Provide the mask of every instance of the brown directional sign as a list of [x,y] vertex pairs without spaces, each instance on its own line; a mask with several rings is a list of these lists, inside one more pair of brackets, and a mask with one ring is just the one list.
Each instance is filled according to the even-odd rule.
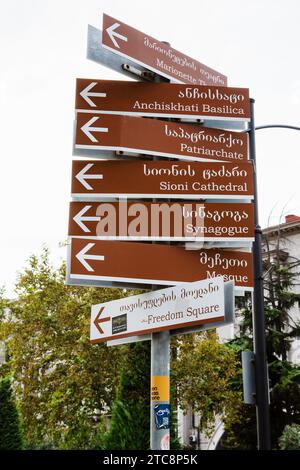
[[100,199],[106,197],[189,199],[209,199],[213,198],[242,199],[249,199],[253,197],[253,168],[250,162],[238,163],[198,162],[140,161],[128,161],[74,160],[72,164],[72,197],[78,199]]
[[120,282],[130,285],[131,283],[140,284],[173,285],[183,282],[190,282],[207,278],[214,278],[218,276],[223,276],[225,281],[234,280],[236,286],[245,289],[253,288],[252,254],[247,252],[212,250],[186,251],[181,247],[159,244],[93,240],[78,238],[72,238],[68,263],[68,284],[76,284],[107,285],[107,281]]
[[[75,149],[90,149],[96,151],[95,156],[105,158],[105,151],[120,151],[162,156],[194,161],[202,159],[220,161],[238,162],[248,160],[248,138],[247,133],[227,131],[211,128],[205,128],[198,125],[175,123],[146,118],[112,115],[102,115],[90,113],[78,112],[77,117],[75,143]],[[100,155],[99,150],[103,150]]]
[[104,240],[185,241],[254,241],[254,227],[253,204],[220,203],[176,202],[169,203],[165,202],[155,202],[133,201],[129,202],[125,200],[118,202],[70,202],[69,236],[88,236]]
[[250,121],[250,110],[249,89],[208,86],[191,86],[183,84],[155,83],[85,79],[77,79],[76,90],[76,110],[88,110],[95,113],[163,117],[186,118],[201,118],[219,120]]
[[103,17],[103,25],[102,46],[113,51],[117,54],[128,58],[165,77],[174,81],[199,85],[209,84],[227,86],[227,78],[218,72],[197,61],[165,44],[133,28],[122,22],[104,14]]

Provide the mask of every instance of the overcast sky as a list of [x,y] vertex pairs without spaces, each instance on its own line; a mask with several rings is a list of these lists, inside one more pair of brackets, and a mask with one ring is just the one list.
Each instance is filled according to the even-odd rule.
[[[228,76],[228,85],[249,88],[251,96],[256,99],[256,125],[276,123],[300,125],[300,63],[299,58],[300,32],[300,0],[253,0],[246,2],[239,0],[191,0],[187,2],[170,0],[44,0],[0,0],[0,51],[1,67],[0,82],[1,182],[0,186],[1,202],[0,285],[6,284],[7,292],[11,294],[17,271],[23,268],[30,253],[40,253],[43,244],[50,246],[55,264],[65,257],[65,248],[59,248],[59,243],[66,240],[71,169],[75,87],[75,77],[122,80],[124,77],[86,59],[87,24],[102,29],[102,14],[106,13],[157,39],[170,42],[172,47]],[[266,226],[272,209],[271,225],[278,223],[281,212],[300,214],[300,132],[284,130],[259,130],[257,134],[257,162],[259,178],[260,225]]]

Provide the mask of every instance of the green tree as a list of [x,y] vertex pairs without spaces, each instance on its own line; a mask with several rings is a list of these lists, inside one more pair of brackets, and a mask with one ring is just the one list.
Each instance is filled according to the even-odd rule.
[[[264,286],[265,292],[265,311],[267,356],[269,375],[271,432],[272,448],[278,448],[278,440],[282,433],[285,426],[293,423],[300,424],[300,367],[288,361],[288,354],[293,340],[300,337],[300,322],[294,320],[290,314],[291,308],[300,301],[300,297],[295,288],[299,282],[299,260],[289,258],[286,252],[282,250],[283,238],[279,232],[277,242],[271,244],[266,239],[265,276]],[[226,433],[221,443],[226,447],[240,449],[256,449],[257,442],[256,430],[255,407],[248,405],[240,405],[239,409],[233,408],[227,422],[225,421]],[[252,312],[250,299],[248,298],[241,312],[240,335],[231,343],[230,347],[239,352],[243,350],[253,350]],[[236,389],[242,390],[241,371],[234,382]]]
[[31,256],[27,267],[19,276],[16,288],[17,298],[7,303],[11,313],[4,318],[0,326],[0,339],[6,341],[8,353],[8,367],[16,385],[16,393],[24,425],[24,435],[26,448],[54,448],[79,449],[92,448],[97,445],[97,428],[100,414],[109,412],[114,400],[119,368],[125,352],[119,348],[109,348],[103,343],[92,346],[89,340],[90,305],[111,300],[125,295],[122,290],[65,286],[65,268],[64,264],[57,270],[51,266],[46,248],[40,257]]
[[4,378],[0,378],[0,450],[17,450],[22,449],[23,445],[22,434],[19,416],[13,396],[11,385],[9,376]]
[[195,334],[183,335],[178,341],[178,350],[177,359],[172,363],[172,368],[177,386],[177,391],[180,405],[185,411],[189,406],[195,412],[200,414],[200,430],[208,432],[214,428],[216,414],[223,418],[235,402],[241,402],[241,393],[230,388],[230,382],[236,375],[238,362],[234,352],[219,342],[217,335],[214,331],[208,331],[200,334]]
[[120,371],[120,377],[115,400],[112,409],[112,416],[109,430],[103,437],[101,445],[102,449],[125,450],[144,450],[149,449],[150,445],[150,346],[150,342],[138,342],[129,346]]
[[[124,358],[123,364],[120,370],[120,376],[115,400],[113,404],[111,421],[109,431],[100,438],[100,444],[102,449],[131,450],[145,450],[150,448],[150,360],[151,346],[150,342],[137,343],[130,345],[129,350]],[[171,420],[170,427],[171,449],[181,449],[178,437],[177,426],[177,406],[176,381],[171,370]],[[176,348],[172,347],[173,353]],[[101,430],[103,434],[102,426]]]
[[291,424],[293,425],[286,425],[282,434],[280,438],[279,439],[279,446],[281,450],[300,450],[300,425],[296,424]]

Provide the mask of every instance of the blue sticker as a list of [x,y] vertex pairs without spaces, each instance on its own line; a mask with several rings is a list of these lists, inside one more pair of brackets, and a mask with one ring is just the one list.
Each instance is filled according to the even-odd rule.
[[156,428],[159,429],[169,429],[170,427],[170,405],[168,404],[160,404],[154,406],[155,420]]

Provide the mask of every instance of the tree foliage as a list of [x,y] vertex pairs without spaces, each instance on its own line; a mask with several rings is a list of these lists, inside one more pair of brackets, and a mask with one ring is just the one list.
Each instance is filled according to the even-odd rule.
[[144,450],[149,449],[150,445],[150,342],[139,342],[135,344],[131,344],[128,349],[121,368],[119,382],[112,410],[112,417],[109,430],[104,436],[102,442],[101,449],[126,450]]
[[[299,282],[299,260],[289,258],[282,249],[283,239],[280,233],[276,242],[271,244],[266,239],[265,274],[264,284],[265,300],[265,319],[266,329],[265,333],[269,376],[271,433],[272,448],[278,448],[278,440],[285,426],[293,423],[300,424],[300,369],[299,365],[291,363],[288,358],[288,354],[294,339],[300,338],[300,322],[291,315],[291,310],[300,301],[300,296],[297,292],[297,286]],[[232,410],[231,419],[225,423],[227,431],[223,441],[223,446],[240,449],[256,449],[256,424],[254,408],[248,405],[243,405],[238,410]],[[231,344],[231,348],[239,352],[246,349],[253,350],[252,312],[249,298],[241,312],[240,334]],[[242,389],[241,373],[235,384],[237,388]],[[233,417],[239,414],[243,419]]]
[[[104,343],[92,346],[89,340],[90,306],[138,292],[65,285],[65,265],[55,270],[51,265],[48,251],[44,250],[42,257],[32,256],[26,268],[19,276],[16,286],[17,299],[7,300],[0,294],[0,340],[4,340],[7,346],[8,362],[0,367],[0,375],[10,374],[13,379],[14,388],[24,427],[24,440],[27,448],[90,449],[100,447],[122,449],[134,449],[147,448],[149,444],[149,367],[150,355],[146,344],[108,348]],[[201,414],[201,429],[207,431],[217,413],[224,418],[227,431],[224,444],[232,448],[255,448],[256,426],[254,408],[242,404],[242,379],[237,354],[244,349],[252,349],[251,304],[244,306],[241,334],[229,347],[218,343],[215,333],[206,333],[199,335],[184,335],[175,341],[177,353],[172,362],[172,385],[175,403],[185,408],[190,404],[194,411]],[[292,288],[296,273],[297,264],[283,266],[272,260],[268,278],[266,306],[266,333],[271,391],[271,407],[273,442],[277,442],[286,424],[299,423],[300,407],[300,372],[298,367],[290,363],[287,359],[291,341],[300,336],[300,326],[289,317],[290,308],[299,300],[299,294],[294,294]],[[105,433],[100,421],[100,416],[112,414],[110,430]]]
[[[89,340],[90,308],[92,304],[101,303],[138,292],[129,291],[65,285],[65,265],[56,270],[50,265],[48,249],[44,249],[41,257],[31,256],[25,270],[20,273],[16,286],[17,299],[9,300],[0,295],[0,338],[6,342],[9,361],[0,368],[2,374],[10,373],[13,377],[19,406],[24,424],[24,434],[26,449],[97,449],[101,447],[109,449],[149,449],[150,343],[140,343],[109,348],[103,343],[91,345]],[[112,414],[112,421],[108,432],[107,423]],[[176,437],[176,430],[172,428],[172,436]]]
[[0,450],[17,450],[22,449],[23,445],[22,433],[20,421],[11,386],[11,382],[9,377],[0,378]]
[[300,425],[298,424],[293,424],[291,425],[286,425],[282,434],[279,439],[279,446],[281,450],[300,450]]
[[190,405],[194,412],[199,412],[201,421],[200,430],[208,431],[214,426],[216,413],[221,417],[225,415],[235,402],[241,402],[241,393],[232,389],[230,383],[237,372],[237,366],[238,362],[234,351],[229,349],[218,341],[218,337],[214,331],[209,331],[204,333],[184,335],[178,342],[179,347],[177,360],[173,364],[173,371],[177,386],[177,390],[180,401],[180,405],[185,411]]
[[32,256],[26,269],[20,274],[16,287],[17,299],[5,303],[10,309],[10,314],[3,318],[0,327],[0,338],[6,341],[9,356],[8,367],[15,383],[17,396],[24,424],[24,435],[27,448],[92,448],[97,446],[97,427],[100,413],[108,413],[114,400],[119,366],[125,352],[120,348],[109,348],[103,343],[91,347],[89,339],[90,305],[126,295],[120,290],[65,286],[65,266],[63,265],[57,270],[53,269],[49,260],[49,252],[45,249],[41,257]]

